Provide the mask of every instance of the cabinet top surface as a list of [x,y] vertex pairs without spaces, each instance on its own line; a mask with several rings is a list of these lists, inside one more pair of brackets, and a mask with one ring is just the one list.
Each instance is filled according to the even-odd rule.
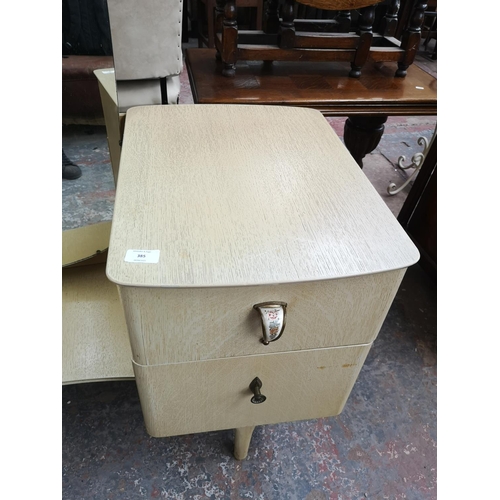
[[368,274],[408,267],[419,259],[418,251],[321,113],[311,109],[270,106],[223,105],[136,106],[127,112],[107,264],[107,277],[119,285],[154,287],[220,287],[313,281]]

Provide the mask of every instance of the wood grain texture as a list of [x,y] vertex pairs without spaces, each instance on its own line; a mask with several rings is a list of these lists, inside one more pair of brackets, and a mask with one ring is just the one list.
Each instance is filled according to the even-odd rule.
[[[151,289],[139,287],[119,287],[131,340],[134,361],[143,365],[174,363],[308,349],[370,343],[376,338],[404,274],[404,269],[379,274],[301,284],[205,289]],[[260,316],[253,308],[254,304],[274,300],[288,303],[286,325],[282,338],[267,345],[261,344],[262,332]]]
[[344,35],[346,34],[339,35],[335,33],[331,34],[305,33],[296,32],[295,43],[295,48],[330,48],[335,49],[340,48],[345,49],[349,48],[354,50],[358,44],[358,36],[354,35]]
[[[418,260],[416,248],[340,140],[320,113],[310,109],[264,106],[135,106],[127,114],[106,273],[110,280],[121,285],[182,288],[240,286],[314,281],[375,273],[408,267]],[[124,259],[128,249],[160,250],[160,258],[157,264],[126,263]]]
[[[342,117],[358,114],[396,116],[437,115],[437,79],[414,65],[408,67],[406,78],[395,78],[394,74],[398,68],[396,63],[374,64],[369,62],[363,66],[361,77],[357,79],[348,77],[350,68],[348,63],[340,62],[318,63],[276,62],[267,67],[264,63],[238,62],[235,77],[231,79],[223,77],[221,63],[215,60],[215,50],[207,49],[186,49],[186,62],[195,104],[229,104],[280,105],[308,107],[319,110],[326,116],[337,116]],[[399,59],[401,53],[393,52]]]
[[[166,365],[144,366],[133,363],[147,432],[154,437],[159,437],[243,427],[337,415],[342,411],[371,345],[353,346],[295,352]],[[263,383],[261,391],[267,398],[263,404],[252,404],[249,384],[257,375]]]
[[377,4],[382,2],[384,0],[300,0],[300,4],[306,5],[312,7],[319,9],[330,10],[350,10],[359,9],[368,6]]
[[66,269],[62,270],[62,380],[63,384],[134,378],[131,360],[131,352],[125,320],[116,287],[105,278],[105,264],[81,268]]
[[297,62],[298,59],[302,62],[313,61],[326,61],[330,62],[339,61],[350,61],[354,58],[355,50],[325,49],[319,51],[315,51],[308,49],[295,48],[291,49],[284,49],[277,47],[260,45],[239,44],[237,51],[237,59],[249,61],[262,61],[266,60],[273,61],[282,61]]
[[370,59],[375,62],[385,62],[390,61],[397,62],[401,60],[404,55],[404,51],[397,47],[389,49],[385,48],[386,49],[372,48],[369,55]]

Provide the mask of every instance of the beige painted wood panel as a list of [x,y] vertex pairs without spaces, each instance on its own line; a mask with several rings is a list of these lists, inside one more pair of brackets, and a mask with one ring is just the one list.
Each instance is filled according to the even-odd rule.
[[[180,288],[238,286],[315,281],[376,273],[408,267],[419,259],[418,251],[383,201],[319,111],[301,108],[268,106],[200,105],[134,107],[127,112],[107,267],[108,278],[120,285]],[[155,264],[125,262],[125,255],[130,249],[159,251],[159,261]]]
[[[240,357],[189,363],[149,366],[133,363],[147,432],[154,437],[159,437],[201,432],[331,416],[340,414],[345,404],[370,348],[370,345],[312,350],[299,352]],[[251,404],[252,394],[248,385],[258,376],[263,383],[261,391],[267,398],[263,404]]]
[[109,69],[95,70],[94,73],[98,81],[101,101],[105,121],[110,157],[115,185],[117,182],[121,150],[121,142],[123,137],[123,133],[126,113],[119,113],[116,88],[115,74],[114,67]]
[[122,308],[116,287],[106,277],[104,264],[66,269],[62,270],[62,383],[67,384],[108,380],[130,379],[134,378],[131,359],[132,355]]
[[[338,415],[342,410],[372,343],[378,333],[407,267],[419,260],[417,249],[319,111],[309,109],[267,106],[192,105],[132,107],[127,113],[106,271],[109,279],[118,285],[130,338],[134,370],[147,430],[156,437],[232,428],[240,429],[236,455],[244,456],[254,425]],[[267,345],[261,344],[261,320],[253,304],[272,301],[287,302],[286,329],[279,339]],[[252,405],[249,385],[255,377],[261,378],[266,402]]]
[[72,265],[83,262],[100,253],[103,253],[108,248],[111,228],[111,222],[107,221],[73,229],[62,231],[62,268]]
[[[150,289],[138,287],[119,287],[131,340],[134,362],[145,365],[181,362],[317,348],[369,343],[376,338],[404,274],[404,269],[379,274],[309,283],[209,289]],[[268,301],[280,301],[288,303],[286,325],[282,338],[265,346],[261,341],[262,333],[260,316],[252,305]]]

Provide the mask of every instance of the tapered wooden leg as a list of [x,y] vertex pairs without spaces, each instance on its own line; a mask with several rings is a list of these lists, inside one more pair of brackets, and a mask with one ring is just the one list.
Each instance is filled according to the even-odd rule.
[[234,453],[234,457],[238,460],[244,460],[247,456],[250,443],[255,426],[248,427],[244,427],[235,429]]

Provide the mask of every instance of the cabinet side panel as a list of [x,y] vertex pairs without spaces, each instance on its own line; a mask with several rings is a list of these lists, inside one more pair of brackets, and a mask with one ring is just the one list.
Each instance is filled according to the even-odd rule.
[[134,294],[130,293],[131,289],[127,287],[117,286],[120,299],[124,313],[132,354],[132,358],[134,362],[147,365],[148,363],[147,355],[144,344],[144,336],[142,308],[136,306]]

